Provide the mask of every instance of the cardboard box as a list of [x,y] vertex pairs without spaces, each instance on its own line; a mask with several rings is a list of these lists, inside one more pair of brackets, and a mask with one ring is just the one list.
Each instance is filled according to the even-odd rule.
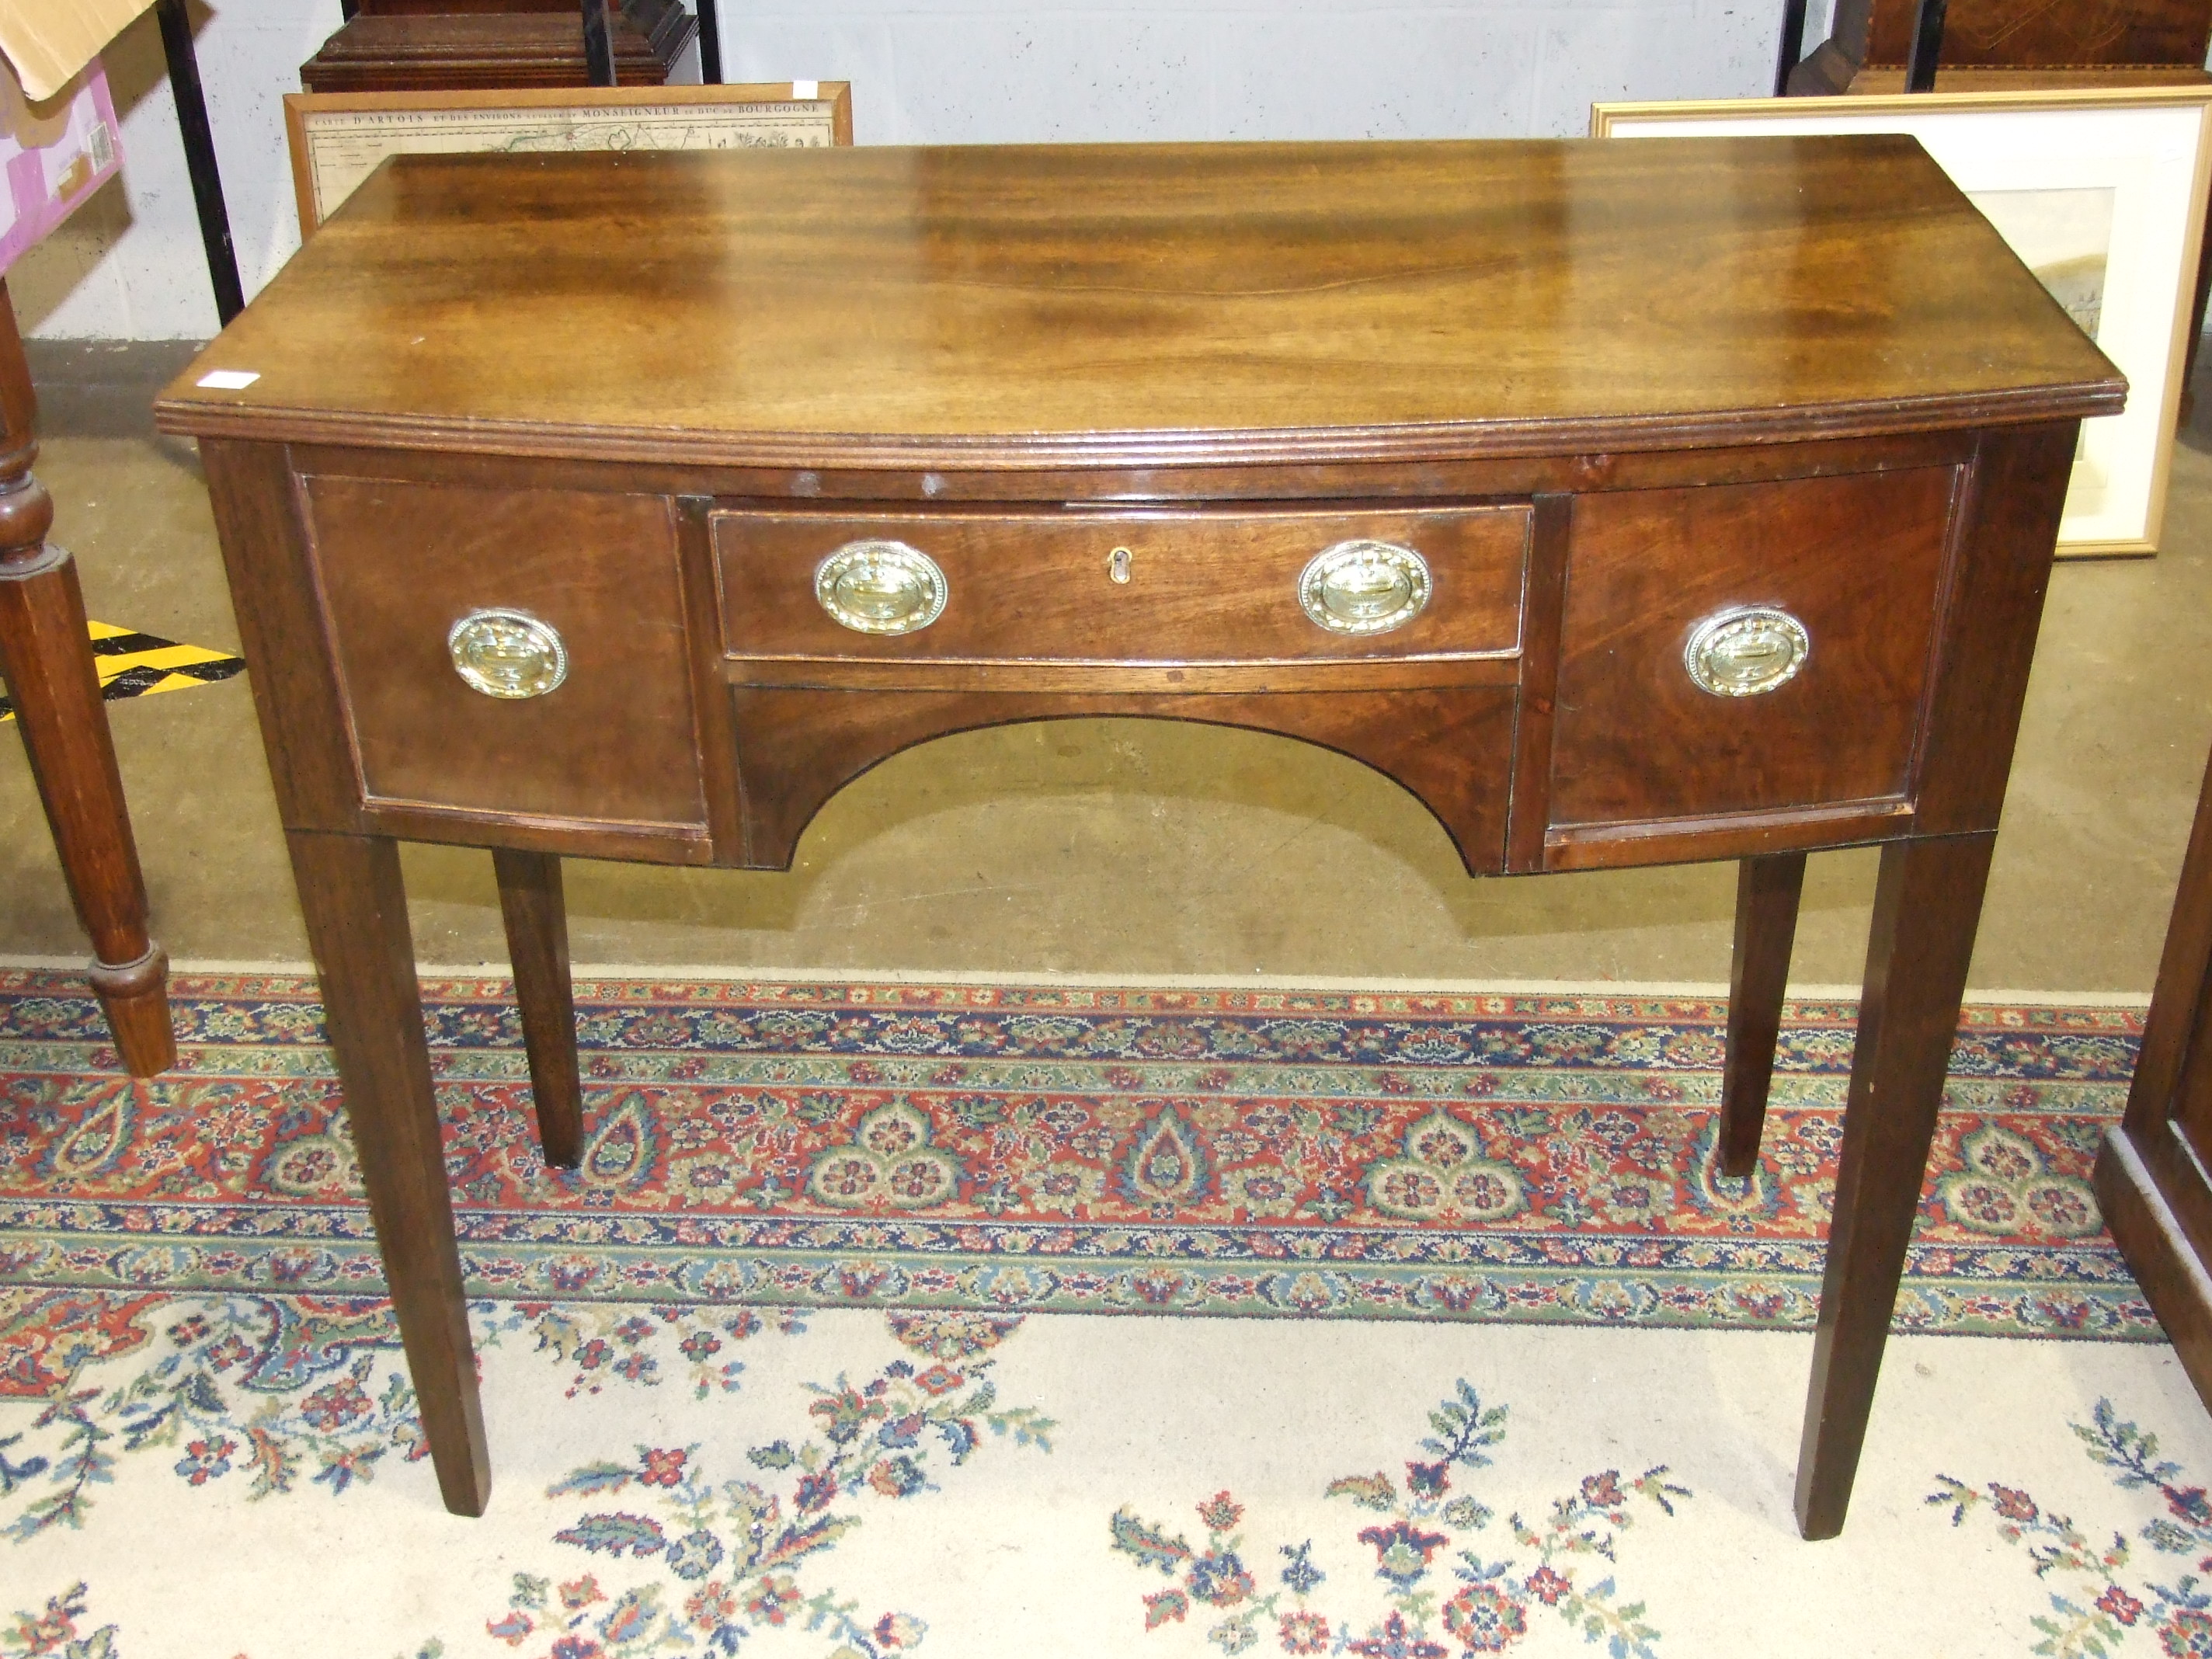
[[153,0],[0,0],[0,51],[13,67],[25,93],[33,101],[45,101],[59,94],[122,28],[149,7]]
[[4,179],[4,192],[0,192],[0,275],[3,275],[22,252],[48,234],[119,168],[121,156],[118,125],[104,73],[96,59],[64,86],[62,96],[33,105],[4,65],[0,65],[0,179]]

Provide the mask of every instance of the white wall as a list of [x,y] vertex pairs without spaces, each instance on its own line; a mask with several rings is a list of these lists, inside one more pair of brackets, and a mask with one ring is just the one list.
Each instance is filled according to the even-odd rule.
[[[1763,95],[1771,88],[1783,0],[721,0],[726,79],[852,81],[858,143],[1551,136],[1582,133],[1593,100]],[[198,338],[213,334],[216,320],[155,27],[149,15],[120,36],[105,59],[124,123],[125,176],[10,272],[8,283],[26,330],[41,337]],[[297,246],[279,100],[298,87],[297,67],[340,22],[337,0],[220,0],[211,11],[196,8],[197,44],[241,270],[249,297]]]
[[[155,19],[149,12],[128,27],[103,56],[123,128],[124,178],[104,189],[57,234],[17,262],[6,280],[25,331],[44,337],[206,338],[216,331],[216,316]],[[240,268],[249,296],[298,246],[283,131],[282,95],[299,89],[297,69],[342,21],[337,0],[222,0],[219,14],[193,4],[197,47]]]

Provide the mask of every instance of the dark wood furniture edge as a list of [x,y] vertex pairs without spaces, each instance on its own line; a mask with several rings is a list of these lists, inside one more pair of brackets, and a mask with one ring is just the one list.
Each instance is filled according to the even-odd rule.
[[454,843],[486,848],[503,844],[520,850],[564,853],[577,856],[683,865],[705,865],[714,861],[714,842],[705,827],[550,817],[483,810],[402,802],[372,797],[364,804],[358,818],[362,830],[404,840]]
[[[2105,1220],[2145,1297],[2174,1346],[2176,1355],[2201,1399],[2212,1409],[2212,1283],[2189,1234],[2129,1128],[2117,1126],[2107,1132],[2094,1167],[2092,1183]],[[2153,1133],[2170,1133],[2162,1125]]]
[[1574,497],[1566,494],[1535,497],[1523,585],[1521,642],[1522,647],[1508,823],[1507,871],[1515,873],[1533,872],[1545,868],[1556,694],[1561,653],[1560,636],[1567,582]]
[[1521,680],[1518,653],[1508,651],[1445,656],[1329,659],[1317,659],[1224,662],[1182,659],[1172,663],[1074,659],[872,660],[734,656],[725,659],[722,678],[730,684],[763,689],[936,692],[1037,692],[1237,695],[1307,690],[1407,690],[1514,685]]
[[396,414],[344,413],[218,400],[179,380],[154,404],[156,428],[170,434],[569,459],[671,461],[713,466],[826,469],[970,468],[1006,470],[1170,465],[1200,458],[1212,465],[1249,465],[1443,460],[1589,452],[1675,450],[2081,419],[2122,411],[2126,384],[2116,376],[2102,381],[1949,397],[1556,421],[1479,421],[1386,427],[1200,432],[1144,431],[899,438],[855,434],[691,433],[484,419],[465,423]]
[[[1476,753],[1494,721],[1499,771],[1511,747],[1512,694],[1508,687],[1471,687],[1432,693],[1291,691],[1250,694],[893,693],[732,688],[737,718],[752,732],[738,773],[746,818],[743,868],[787,870],[806,826],[836,794],[892,756],[939,738],[1011,723],[1095,716],[1179,720],[1266,732],[1314,744],[1370,768],[1408,792],[1436,820],[1472,875],[1504,871],[1506,789]],[[803,739],[807,751],[803,765],[793,758]]]
[[744,819],[737,763],[738,740],[729,682],[717,669],[723,647],[719,569],[709,522],[717,503],[711,496],[680,495],[676,503],[678,568],[704,796],[712,860],[718,863],[744,863]]
[[572,1170],[579,1166],[582,1143],[581,1088],[578,1065],[564,894],[560,859],[553,854],[494,848],[492,854],[544,1162],[551,1166]]
[[488,1503],[491,1477],[448,1182],[397,845],[390,839],[289,830],[286,838],[326,1010],[331,1047],[428,1446],[446,1508],[453,1514],[480,1516]]
[[0,281],[0,665],[16,706],[16,724],[76,916],[94,949],[88,975],[126,1072],[141,1078],[155,1076],[175,1065],[176,1044],[167,998],[167,959],[150,931],[148,898],[88,633],[78,569],[68,550],[46,539],[53,518],[52,501],[31,469],[38,453],[35,393],[9,291]]
[[1916,833],[1919,827],[1911,803],[1900,798],[1819,807],[1755,811],[1705,818],[1649,820],[1620,823],[1557,827],[1547,831],[1541,870],[1561,871],[1614,867],[1638,863],[1734,859],[1803,849],[1832,848],[1893,840]]
[[[2212,1181],[2180,1124],[2170,1120],[2156,1122],[2147,1130],[2131,1133],[2131,1148],[2160,1191],[2179,1228],[2179,1234],[2203,1259],[2212,1255]],[[2129,1127],[2124,1117],[2122,1129]]]
[[1865,438],[1818,438],[1785,444],[1747,443],[1700,452],[1665,449],[1362,463],[1353,467],[1208,465],[1046,469],[835,469],[805,466],[720,467],[634,459],[549,459],[501,451],[464,455],[406,448],[295,444],[291,452],[302,474],[493,487],[541,487],[709,498],[717,512],[759,507],[787,513],[808,506],[830,511],[922,505],[970,510],[1058,506],[1080,496],[1100,512],[1279,506],[1300,510],[1370,506],[1380,498],[1404,507],[1456,505],[1473,498],[1525,498],[1598,489],[1657,488],[1705,482],[1717,465],[1741,482],[1965,464],[1973,458],[1976,432],[1947,428]]
[[561,16],[545,6],[475,8],[464,3],[359,11],[327,38],[297,70],[301,86],[313,94],[432,89],[488,90],[685,85],[671,82],[693,43],[702,39],[699,20],[680,5],[640,9],[602,0],[585,0],[580,11],[572,0]]
[[1745,858],[1739,868],[1725,1054],[1717,1159],[1723,1175],[1746,1177],[1755,1166],[1767,1103],[1802,888],[1806,855],[1801,852]]
[[2205,996],[2212,988],[2212,767],[2208,767],[2200,792],[2123,1121],[2141,1154],[2148,1160],[2157,1158],[2159,1139],[2166,1135],[2169,1107],[2182,1084],[2192,1048],[2201,1041]]
[[[1942,71],[1969,76],[2098,74],[2188,70],[2204,62],[2207,19],[2201,0],[2155,7],[2133,0],[2118,6],[1961,6],[1970,33],[1962,47],[1956,34],[1941,44],[1954,63]],[[1903,79],[1929,9],[1922,0],[1885,5],[1879,0],[1839,0],[1833,9],[1829,41],[1842,78],[1832,89],[1841,90],[1854,70],[1881,70]],[[2079,52],[2124,43],[2137,55],[2087,62],[2065,56],[2068,43]],[[2074,35],[2067,43],[2066,19],[2077,25],[2087,19],[2109,28],[2101,43]],[[1946,15],[1936,23],[1939,36],[1957,19]],[[1990,32],[2000,19],[2007,27],[1993,39]],[[1793,80],[1789,89],[1794,94],[1804,90]],[[2057,30],[2049,27],[2054,15],[2061,20]],[[1965,55],[1977,61],[1957,63]]]
[[2079,428],[2070,422],[1986,434],[1962,483],[1941,599],[1921,748],[1912,769],[1916,833],[1938,835],[1995,829],[2002,812]]
[[2208,999],[2212,999],[2212,768],[2208,768],[2200,792],[2123,1121],[2108,1133],[2094,1170],[2094,1188],[2112,1235],[2208,1408],[2212,1408],[2212,1285],[2203,1262],[2212,1252],[2212,1201],[2208,1201],[2206,1176],[2174,1118],[2203,1062]]
[[1995,837],[1986,834],[1893,842],[1883,848],[1853,1060],[1797,1472],[1795,1505],[1802,1534],[1809,1540],[1835,1536],[1843,1525],[1919,1200],[1972,954]]
[[362,828],[358,765],[343,734],[350,729],[336,691],[337,682],[319,601],[307,574],[312,568],[307,533],[289,457],[283,445],[202,440],[200,450],[255,704],[283,821],[289,827],[354,832]]
[[[1939,66],[1933,91],[1949,93],[2055,91],[2120,88],[2154,89],[2165,87],[2203,85],[2212,82],[2212,76],[2200,65],[2148,64],[2094,64],[2068,63],[2044,64],[1948,64]],[[1847,95],[1903,95],[1905,91],[1907,67],[1895,64],[1861,64],[1841,91]]]

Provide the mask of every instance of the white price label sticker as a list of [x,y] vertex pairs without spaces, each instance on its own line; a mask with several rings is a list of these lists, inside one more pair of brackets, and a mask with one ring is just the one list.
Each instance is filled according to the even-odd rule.
[[223,370],[216,370],[203,375],[196,383],[200,388],[237,391],[248,387],[260,378],[258,372]]

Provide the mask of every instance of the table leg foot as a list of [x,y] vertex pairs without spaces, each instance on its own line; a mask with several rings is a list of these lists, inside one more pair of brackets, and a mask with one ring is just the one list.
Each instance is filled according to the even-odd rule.
[[1720,1171],[1729,1176],[1747,1176],[1755,1166],[1768,1097],[1805,869],[1805,854],[1792,853],[1745,858],[1740,864],[1718,1150]]
[[1993,848],[1992,835],[1890,843],[1882,850],[1797,1474],[1795,1506],[1801,1532],[1808,1540],[1835,1536],[1843,1525],[1924,1176]]
[[582,1156],[581,1093],[576,1046],[561,860],[556,856],[501,848],[493,853],[544,1156],[549,1166],[574,1170]]
[[125,1068],[134,1077],[150,1078],[167,1070],[175,1064],[176,1043],[167,994],[168,966],[166,954],[157,943],[152,943],[137,960],[119,964],[94,961],[88,975],[106,1018]]
[[77,570],[71,555],[44,540],[52,520],[52,501],[30,470],[38,448],[33,432],[34,403],[11,306],[0,283],[0,670],[16,706],[16,720],[79,921],[90,936],[97,963],[92,976],[127,1071],[144,1078],[169,1069],[176,1056],[166,995],[166,958],[150,936],[144,885],[91,647]]
[[489,1499],[490,1473],[439,1119],[431,1077],[397,846],[389,839],[292,830],[288,841],[311,945],[319,975],[329,1036],[424,1430],[446,1508],[457,1515],[480,1516]]

